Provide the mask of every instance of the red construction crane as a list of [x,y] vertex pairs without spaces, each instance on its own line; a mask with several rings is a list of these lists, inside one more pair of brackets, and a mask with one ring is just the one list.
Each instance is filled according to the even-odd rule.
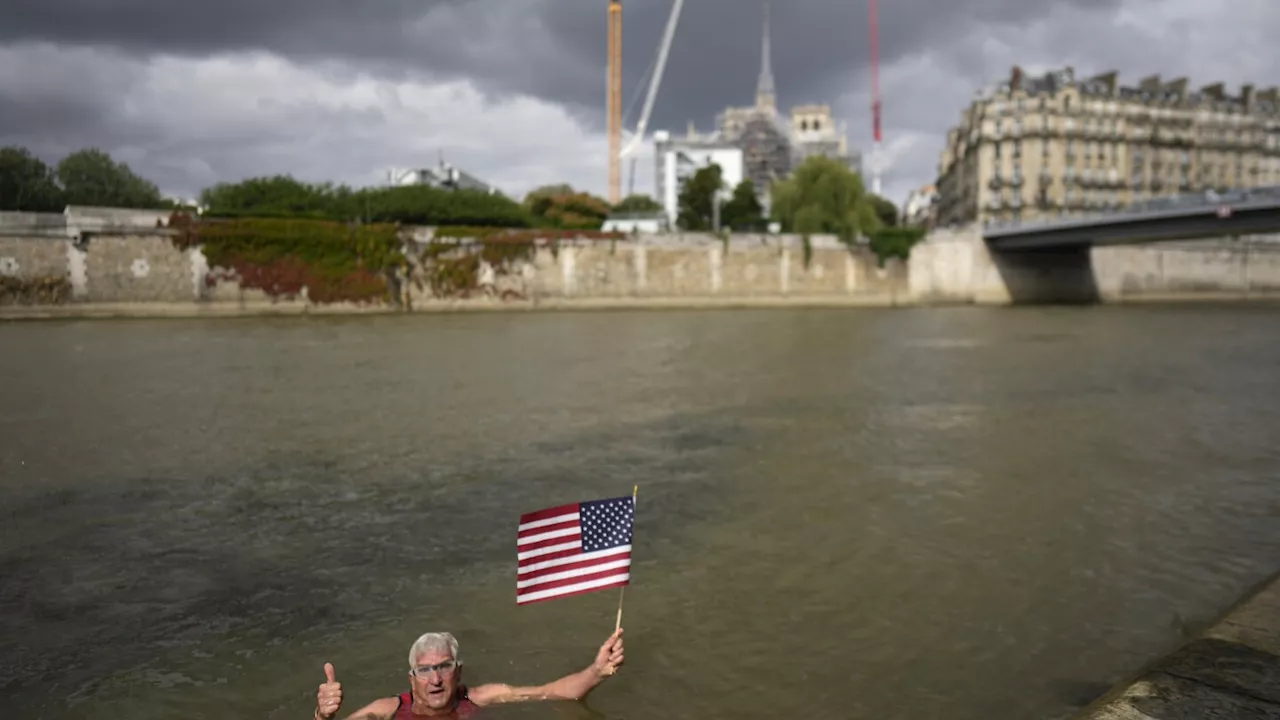
[[871,157],[872,183],[872,192],[878,195],[881,191],[880,174],[883,169],[881,111],[881,103],[879,79],[878,26],[878,0],[868,0],[868,17],[871,60],[870,66],[872,91],[873,148]]

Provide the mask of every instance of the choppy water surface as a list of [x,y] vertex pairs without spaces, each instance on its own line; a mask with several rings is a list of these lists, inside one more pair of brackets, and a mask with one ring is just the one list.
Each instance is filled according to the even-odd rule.
[[402,690],[408,644],[426,629],[450,629],[460,637],[468,681],[542,682],[585,666],[613,626],[616,590],[517,609],[514,600],[514,524],[521,511],[640,489],[634,584],[625,596],[628,666],[585,704],[499,708],[494,718],[715,718],[801,715],[817,718],[1049,718],[1062,716],[1179,640],[1275,568],[1280,554],[1280,328],[1274,308],[1157,308],[561,314],[284,320],[80,322],[0,325],[0,707],[21,718],[308,718],[324,661],[334,662],[353,709],[374,697]]

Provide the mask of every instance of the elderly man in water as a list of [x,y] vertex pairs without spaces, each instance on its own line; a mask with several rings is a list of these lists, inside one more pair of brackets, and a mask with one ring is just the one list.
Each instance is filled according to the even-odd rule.
[[[541,686],[520,687],[503,684],[482,684],[470,689],[462,683],[462,664],[458,656],[458,642],[450,633],[426,633],[416,640],[409,650],[409,679],[411,690],[398,696],[379,699],[348,716],[348,720],[404,720],[421,717],[466,717],[482,707],[504,703],[551,700],[580,700],[607,677],[614,674],[623,661],[622,631],[620,627],[601,646],[592,664],[585,669]],[[319,686],[314,720],[330,720],[336,716],[342,704],[342,688],[336,679],[334,666],[325,663],[326,682]]]

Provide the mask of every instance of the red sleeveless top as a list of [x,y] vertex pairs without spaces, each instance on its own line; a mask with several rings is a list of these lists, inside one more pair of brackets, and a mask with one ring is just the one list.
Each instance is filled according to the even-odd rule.
[[[458,687],[458,694],[459,698],[453,710],[452,717],[463,718],[475,715],[481,708],[469,699],[466,686]],[[399,705],[392,720],[412,720],[423,716],[412,713],[412,706],[413,700],[411,692],[406,692],[399,695]]]

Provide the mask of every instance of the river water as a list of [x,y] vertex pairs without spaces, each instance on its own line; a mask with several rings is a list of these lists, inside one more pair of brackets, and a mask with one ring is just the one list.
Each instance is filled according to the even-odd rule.
[[1057,718],[1083,704],[1208,621],[1280,564],[1280,328],[1274,307],[1205,307],[511,314],[325,319],[58,322],[0,325],[0,707],[20,718],[309,718],[325,661],[335,663],[350,709],[404,689],[408,646],[422,631],[448,629],[460,638],[467,682],[541,683],[586,666],[614,625],[617,590],[517,608],[513,599],[517,515],[549,505],[639,492],[633,583],[624,596],[627,666],[583,703],[498,708],[494,718]]

